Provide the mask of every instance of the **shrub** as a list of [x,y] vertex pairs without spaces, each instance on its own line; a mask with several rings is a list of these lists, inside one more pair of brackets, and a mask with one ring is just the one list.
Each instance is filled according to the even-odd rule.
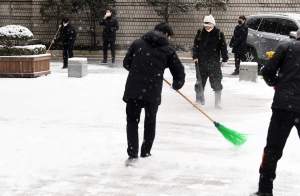
[[32,33],[28,28],[18,25],[6,25],[8,26],[1,27],[0,30],[0,44],[5,46],[8,47],[25,45],[25,44],[28,40],[33,38],[33,34]]
[[30,55],[45,54],[46,52],[46,47],[43,45],[29,45],[27,46],[23,46],[5,47],[7,46],[3,47],[0,46],[0,56],[13,56],[26,55]]

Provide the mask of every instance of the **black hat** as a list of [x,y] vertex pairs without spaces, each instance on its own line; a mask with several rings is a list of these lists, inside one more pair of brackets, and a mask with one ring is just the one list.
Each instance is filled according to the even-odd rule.
[[240,17],[238,18],[246,21],[246,17],[244,15],[240,15],[242,16],[238,16]]
[[66,22],[65,23],[69,22],[69,18],[68,17],[64,17],[62,20],[62,22]]

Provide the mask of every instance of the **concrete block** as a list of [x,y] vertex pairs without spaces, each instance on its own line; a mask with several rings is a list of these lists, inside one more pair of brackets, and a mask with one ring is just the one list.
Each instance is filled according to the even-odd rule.
[[239,81],[249,81],[257,83],[258,81],[258,63],[256,62],[241,62],[240,65],[239,77]]
[[69,58],[68,61],[68,77],[76,77],[80,78],[86,76],[87,74],[87,58],[81,58],[76,57],[72,58]]

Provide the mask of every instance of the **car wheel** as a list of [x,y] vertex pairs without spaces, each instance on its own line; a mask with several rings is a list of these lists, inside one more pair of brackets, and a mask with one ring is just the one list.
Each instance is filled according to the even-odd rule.
[[254,49],[250,48],[248,48],[246,55],[246,61],[249,62],[258,62],[257,59],[258,61],[257,55]]
[[257,62],[258,64],[258,75],[262,75],[261,74],[260,70],[263,65],[262,64],[259,60],[257,56],[256,51],[252,48],[248,48],[247,50],[246,57],[246,61],[249,62]]

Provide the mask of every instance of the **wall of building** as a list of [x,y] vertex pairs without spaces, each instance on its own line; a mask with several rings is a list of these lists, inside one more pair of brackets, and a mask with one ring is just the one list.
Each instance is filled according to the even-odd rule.
[[[14,0],[6,1],[0,0],[0,26],[15,24],[25,26],[33,32],[35,39],[39,39],[44,43],[48,43],[53,37],[57,29],[56,21],[52,21],[46,24],[42,23],[42,19],[39,13],[41,0]],[[157,16],[153,8],[147,5],[144,0],[117,0],[116,9],[118,13],[116,16],[119,22],[120,28],[117,33],[117,39],[116,44],[121,45],[128,45],[133,41],[149,30],[153,29],[154,26],[164,20]],[[221,29],[225,34],[227,41],[230,40],[234,28],[237,24],[238,15],[250,15],[256,13],[283,12],[289,12],[298,13],[299,4],[298,0],[230,0],[227,11],[213,11],[212,14],[215,18],[217,27]],[[170,18],[169,21],[174,30],[176,35],[171,41],[173,45],[187,46],[191,46],[196,32],[198,28],[202,27],[202,23],[204,16],[209,14],[208,9],[203,9],[199,11],[195,10],[192,5],[196,0],[184,0],[189,6],[189,12],[186,14]],[[82,45],[88,45],[90,42],[90,37],[87,31],[89,27],[88,21],[85,13],[73,14],[69,16],[70,19],[77,31],[78,38],[76,43]],[[102,46],[102,40],[101,36],[102,28],[98,24],[96,29],[97,35],[97,42]]]

